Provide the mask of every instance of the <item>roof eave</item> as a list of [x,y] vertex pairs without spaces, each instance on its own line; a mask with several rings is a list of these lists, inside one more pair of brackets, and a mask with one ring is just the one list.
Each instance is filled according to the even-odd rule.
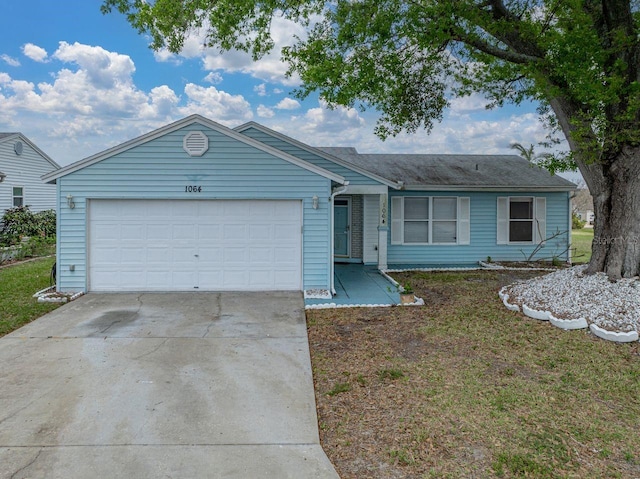
[[475,185],[405,185],[402,191],[467,191],[498,192],[564,192],[577,190],[577,186],[521,186]]

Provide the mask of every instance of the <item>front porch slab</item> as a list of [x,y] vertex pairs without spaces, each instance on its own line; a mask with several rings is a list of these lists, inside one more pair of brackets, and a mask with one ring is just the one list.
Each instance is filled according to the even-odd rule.
[[367,266],[360,264],[346,264],[336,263],[334,272],[336,295],[329,299],[305,299],[306,308],[361,306],[385,306],[398,305],[401,300],[396,286],[389,281],[375,266]]

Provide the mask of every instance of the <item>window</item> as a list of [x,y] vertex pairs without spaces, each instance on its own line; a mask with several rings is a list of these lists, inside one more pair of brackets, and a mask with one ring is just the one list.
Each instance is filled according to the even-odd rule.
[[510,198],[509,203],[509,242],[533,242],[534,232],[533,198]]
[[469,244],[469,198],[447,197],[421,197],[413,196],[401,197],[391,197],[391,244],[415,245],[422,244]]
[[16,207],[22,207],[24,204],[24,192],[23,187],[13,187],[13,206]]
[[497,197],[497,244],[508,244],[539,243],[544,241],[546,237],[546,197],[517,197]]
[[429,243],[429,198],[418,197],[412,198],[405,198],[404,205],[404,243]]

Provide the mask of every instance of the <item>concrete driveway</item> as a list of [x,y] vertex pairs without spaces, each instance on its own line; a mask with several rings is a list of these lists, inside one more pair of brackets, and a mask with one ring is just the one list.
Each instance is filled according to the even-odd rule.
[[13,478],[338,478],[337,474],[319,445],[313,386],[302,297],[299,293],[250,293],[89,294],[0,339],[0,477]]

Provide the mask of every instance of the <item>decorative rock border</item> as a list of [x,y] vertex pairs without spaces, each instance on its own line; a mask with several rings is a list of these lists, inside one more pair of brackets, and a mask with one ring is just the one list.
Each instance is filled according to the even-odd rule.
[[522,304],[522,313],[531,318],[543,321],[549,321],[551,314],[549,311],[537,310],[529,307],[525,304]]
[[519,306],[517,304],[513,304],[508,302],[509,296],[506,292],[506,287],[503,287],[499,292],[498,294],[503,303],[505,307],[511,311],[519,312],[520,310]]
[[629,342],[638,341],[639,336],[637,331],[625,332],[615,332],[606,330],[592,323],[589,327],[591,332],[595,335],[603,339],[616,342]]
[[[556,318],[550,311],[538,310],[531,308],[525,304],[522,304],[522,311],[526,316],[537,320],[548,321],[554,326],[564,330],[570,330],[585,329],[589,326],[591,333],[600,338],[605,340],[624,343],[638,341],[640,336],[637,331],[623,332],[615,332],[604,329],[593,323],[588,324],[586,318],[582,317],[574,319],[566,319]],[[506,308],[512,311],[519,311],[519,305],[508,303],[509,295],[507,292],[508,287],[506,285],[497,293]]]
[[326,289],[312,289],[310,290],[304,290],[304,299],[331,299],[332,297],[331,293]]
[[567,330],[584,329],[588,327],[588,324],[586,319],[582,317],[575,319],[564,319],[556,318],[553,314],[549,313],[549,319],[550,323],[557,327],[561,329]]
[[84,295],[84,292],[68,293],[58,292],[55,290],[56,286],[54,285],[39,291],[34,294],[33,297],[37,298],[37,302],[42,303],[66,303],[74,300],[83,295]]
[[478,262],[482,269],[491,270],[519,271],[556,271],[559,269],[555,268],[533,267],[518,267],[504,266],[499,264],[493,263],[489,263],[482,261]]

